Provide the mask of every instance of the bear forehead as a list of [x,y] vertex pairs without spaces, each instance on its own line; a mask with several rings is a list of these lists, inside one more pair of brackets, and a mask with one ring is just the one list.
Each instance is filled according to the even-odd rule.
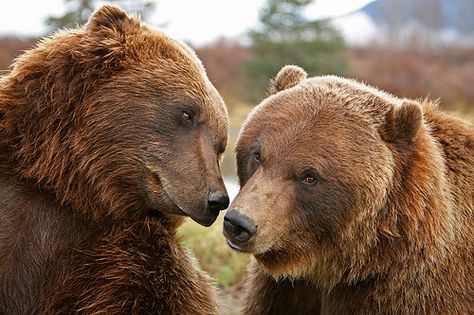
[[[289,117],[293,112],[277,117],[273,112],[265,119],[258,119],[250,120],[241,133],[239,139],[239,147],[245,150],[261,150],[266,159],[286,159],[291,160],[293,156],[298,156],[297,160],[302,160],[303,165],[317,156],[331,159],[335,155],[341,155],[354,151],[360,151],[357,144],[364,143],[377,139],[376,131],[359,122],[347,123],[346,117],[333,115],[334,112],[315,112],[304,117]],[[262,111],[263,117],[264,115],[266,111]]]
[[367,151],[357,149],[363,147],[362,143],[375,145],[379,138],[378,126],[383,122],[384,118],[390,107],[402,103],[399,99],[366,85],[354,81],[331,76],[325,76],[308,79],[296,86],[279,92],[266,99],[250,113],[245,123],[239,138],[239,142],[242,148],[264,146],[267,151],[270,147],[273,154],[281,156],[298,152],[302,155],[306,150],[309,157],[315,153],[328,157],[339,152]]
[[201,61],[190,47],[184,42],[169,37],[159,30],[153,30],[151,36],[155,39],[154,56],[144,61],[147,62],[153,62],[156,71],[164,76],[161,81],[160,88],[165,90],[168,88],[172,89],[169,93],[174,94],[176,88],[185,93],[192,98],[199,100],[198,105],[207,113],[207,117],[211,118],[220,117],[209,122],[214,126],[223,127],[227,126],[227,111],[222,98],[217,91],[208,78],[204,67]]
[[391,95],[356,81],[333,76],[323,76],[306,79],[296,86],[279,92],[267,98],[250,113],[244,125],[248,128],[252,121],[256,125],[269,127],[278,125],[278,129],[286,127],[291,129],[299,125],[305,125],[309,127],[315,123],[331,123],[333,126],[338,123],[345,123],[349,120],[363,121],[369,124],[379,125],[383,122],[385,115],[392,106],[400,106],[403,101]]
[[226,108],[222,98],[208,78],[204,66],[194,51],[184,42],[170,37],[161,31],[149,28],[145,25],[137,22],[135,28],[126,30],[117,49],[123,51],[119,58],[124,58],[123,63],[134,72],[140,72],[135,78],[135,82],[130,82],[130,74],[127,70],[122,74],[118,73],[110,78],[114,85],[134,86],[149,91],[153,89],[162,96],[172,103],[177,102],[177,95],[186,102],[191,102],[198,107],[201,113],[211,127],[216,130],[219,137],[225,137],[228,123],[228,117]]

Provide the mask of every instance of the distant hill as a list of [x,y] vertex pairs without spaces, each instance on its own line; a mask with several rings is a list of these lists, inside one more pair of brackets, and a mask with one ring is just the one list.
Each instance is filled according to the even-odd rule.
[[467,34],[472,35],[474,32],[474,0],[376,0],[356,11],[366,13],[376,26],[386,27],[396,23],[402,27],[405,25],[417,25],[433,31],[450,30],[460,34]]

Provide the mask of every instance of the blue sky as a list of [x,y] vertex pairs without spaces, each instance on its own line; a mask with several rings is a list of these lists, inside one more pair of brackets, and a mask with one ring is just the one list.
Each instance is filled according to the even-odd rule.
[[[158,0],[156,12],[150,21],[152,25],[164,25],[164,31],[175,37],[185,40],[197,45],[207,44],[219,37],[236,37],[244,33],[258,23],[258,12],[266,0],[248,0],[234,1],[202,0],[198,1],[186,0]],[[18,0],[14,1],[6,0],[0,0],[0,34],[29,35],[40,35],[45,33],[44,21],[47,16],[52,14],[57,15],[63,13],[65,9],[64,0],[50,0],[34,1]],[[335,17],[344,15],[364,5],[373,0],[318,0],[306,10],[307,16],[312,18],[321,17]],[[365,36],[368,27],[362,17],[346,21],[342,18],[338,22],[344,33],[349,32],[348,36]]]

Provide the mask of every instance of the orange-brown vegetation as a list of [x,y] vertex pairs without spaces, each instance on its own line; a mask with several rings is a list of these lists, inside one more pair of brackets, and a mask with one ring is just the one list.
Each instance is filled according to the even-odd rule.
[[20,54],[23,51],[32,47],[35,41],[34,39],[21,39],[14,37],[5,37],[0,39],[0,71],[3,70],[8,69],[14,58]]
[[439,98],[442,106],[451,110],[464,111],[474,111],[474,90],[471,83],[474,82],[474,48],[446,48],[434,51],[397,51],[380,48],[363,48],[352,50],[351,57],[351,65],[348,75],[403,97],[418,98],[428,96],[435,99]]
[[[411,51],[401,50],[391,50],[387,48],[365,48],[352,48],[349,55],[350,66],[345,76],[361,80],[402,97],[421,98],[428,96],[432,99],[439,99],[442,107],[452,110],[469,114],[474,111],[474,90],[471,86],[474,81],[474,48],[448,47],[431,51],[416,50]],[[197,49],[198,54],[207,69],[209,76],[218,89],[222,90],[226,96],[239,97],[242,87],[241,68],[251,55],[249,49],[234,42],[220,41],[215,44]]]
[[248,60],[251,55],[251,53],[249,49],[235,42],[224,40],[218,40],[215,44],[200,48],[197,49],[196,52],[206,68],[210,78],[216,88],[227,94],[237,94],[239,89],[238,87],[241,82],[240,77],[243,64]]

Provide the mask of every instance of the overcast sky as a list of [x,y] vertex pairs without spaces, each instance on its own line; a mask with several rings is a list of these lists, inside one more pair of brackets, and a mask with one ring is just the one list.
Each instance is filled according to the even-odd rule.
[[[152,25],[164,25],[164,31],[173,36],[190,42],[196,45],[207,44],[220,37],[235,37],[241,35],[258,24],[258,12],[266,0],[242,0],[238,1],[220,0],[158,0],[155,14],[150,20]],[[62,14],[65,10],[64,0],[12,0],[0,0],[0,34],[26,35],[35,36],[44,34],[46,30],[44,23],[47,16]],[[316,0],[314,4],[309,7],[306,13],[309,18],[324,17],[335,17],[344,15],[374,0]],[[340,19],[338,24],[349,37],[355,36],[366,37],[368,30],[367,21],[362,17],[351,17],[347,19]]]

